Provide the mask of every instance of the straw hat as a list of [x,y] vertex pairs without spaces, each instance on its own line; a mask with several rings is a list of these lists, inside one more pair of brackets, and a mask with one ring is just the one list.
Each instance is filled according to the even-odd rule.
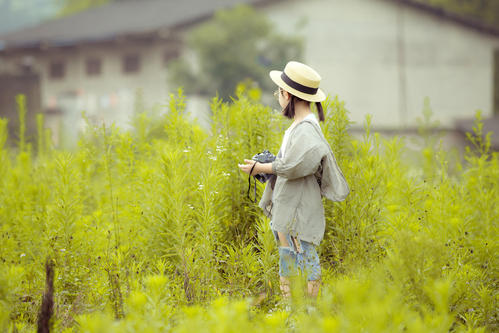
[[313,69],[305,64],[294,61],[290,61],[286,65],[283,71],[272,70],[269,74],[271,78],[278,86],[292,94],[304,100],[312,102],[322,102],[326,97],[323,91],[319,87],[321,79],[320,75]]

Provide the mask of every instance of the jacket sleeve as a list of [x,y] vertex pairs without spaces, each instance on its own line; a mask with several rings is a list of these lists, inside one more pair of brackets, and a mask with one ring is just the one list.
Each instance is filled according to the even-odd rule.
[[310,175],[316,172],[323,157],[321,143],[320,139],[314,131],[311,124],[305,123],[296,127],[290,138],[284,158],[276,158],[272,165],[273,173],[280,177],[288,179],[294,179]]

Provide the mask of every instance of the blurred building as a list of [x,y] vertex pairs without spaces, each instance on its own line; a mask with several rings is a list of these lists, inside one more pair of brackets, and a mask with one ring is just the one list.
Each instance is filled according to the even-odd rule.
[[429,97],[434,119],[439,121],[440,127],[449,131],[450,141],[463,139],[462,129],[469,128],[476,110],[480,109],[487,120],[486,128],[496,130],[495,147],[499,150],[499,30],[486,26],[479,22],[456,16],[410,0],[310,0],[306,1],[287,1],[270,5],[265,10],[282,31],[292,31],[294,26],[304,17],[308,21],[301,32],[307,41],[305,55],[306,60],[322,74],[324,90],[334,95],[338,94],[345,102],[357,127],[362,126],[366,114],[372,114],[375,130],[387,133],[417,133],[417,118],[422,118],[425,97]]
[[[113,121],[124,127],[137,105],[138,95],[146,108],[165,102],[170,92],[176,88],[167,85],[166,64],[182,53],[184,33],[209,17],[217,10],[241,3],[254,4],[273,21],[280,32],[295,33],[295,27],[306,20],[304,27],[297,32],[305,38],[305,60],[323,75],[322,89],[345,100],[353,120],[360,126],[366,114],[372,114],[375,128],[382,131],[415,131],[425,97],[429,97],[434,115],[443,128],[455,129],[458,121],[472,118],[476,109],[482,109],[485,117],[492,117],[495,109],[499,113],[499,73],[499,43],[499,31],[462,18],[450,16],[407,0],[245,0],[210,0],[200,1],[149,0],[145,1],[119,1],[71,16],[51,21],[0,36],[0,116],[13,106],[5,102],[14,91],[30,93],[13,88],[17,79],[29,83],[24,90],[39,97],[30,107],[30,112],[45,112],[56,139],[60,136],[60,128],[71,128],[65,139],[74,142],[77,127],[81,125],[80,112],[84,109],[92,122]],[[193,98],[193,109],[202,110],[207,104],[198,98]]]
[[[126,128],[135,108],[143,109],[165,104],[170,92],[175,92],[176,87],[168,87],[166,67],[169,61],[179,56],[182,48],[183,34],[191,27],[211,17],[215,11],[242,3],[257,2],[236,0],[197,1],[149,0],[145,1],[119,1],[70,16],[53,20],[0,36],[0,116],[9,116],[11,127],[16,127],[15,94],[22,93],[28,95],[29,113],[41,112],[45,114],[47,124],[52,130],[55,143],[70,146],[76,142],[78,129],[85,125],[80,112],[85,111],[90,121],[98,124],[103,121],[108,124],[112,122]],[[208,104],[197,98],[192,98],[193,109],[199,109]]]

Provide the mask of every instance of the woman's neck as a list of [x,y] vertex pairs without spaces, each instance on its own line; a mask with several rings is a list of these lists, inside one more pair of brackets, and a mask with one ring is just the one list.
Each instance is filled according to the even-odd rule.
[[301,121],[306,117],[311,114],[311,111],[309,103],[296,103],[295,106],[295,112],[294,119],[294,123],[297,123]]

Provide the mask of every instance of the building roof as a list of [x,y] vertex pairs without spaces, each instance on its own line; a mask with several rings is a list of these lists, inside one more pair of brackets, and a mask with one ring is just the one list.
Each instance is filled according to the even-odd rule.
[[215,11],[241,4],[248,4],[255,5],[261,2],[270,2],[258,0],[161,0],[129,0],[127,1],[116,1],[72,15],[44,22],[34,26],[0,35],[0,50],[30,48],[46,44],[53,46],[64,46],[82,43],[109,40],[122,36],[147,34],[175,28],[181,26],[185,26],[210,17]]
[[[212,16],[215,11],[241,4],[257,5],[270,3],[284,0],[129,0],[127,1],[113,1],[105,5],[97,7],[72,15],[44,22],[34,26],[0,35],[0,51],[17,49],[36,48],[44,45],[57,46],[66,46],[89,42],[94,42],[110,40],[124,36],[138,36],[161,32],[195,23]],[[447,19],[481,32],[499,37],[499,30],[475,21],[446,12],[412,0],[389,0],[395,2],[399,2],[433,14],[441,18]]]

